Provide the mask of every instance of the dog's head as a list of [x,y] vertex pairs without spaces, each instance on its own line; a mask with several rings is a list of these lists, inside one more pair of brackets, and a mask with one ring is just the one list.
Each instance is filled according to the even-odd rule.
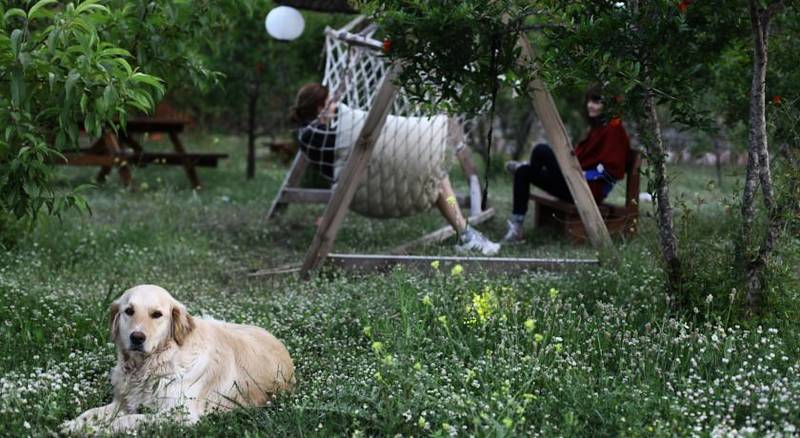
[[133,354],[147,355],[159,350],[171,342],[181,345],[194,328],[194,322],[184,306],[176,300],[163,288],[152,285],[140,285],[127,290],[111,304],[110,310],[111,332],[112,338],[119,350],[127,356]]

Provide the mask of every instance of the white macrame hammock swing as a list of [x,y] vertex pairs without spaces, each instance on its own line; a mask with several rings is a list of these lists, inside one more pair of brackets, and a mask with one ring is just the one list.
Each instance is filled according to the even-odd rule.
[[[464,147],[463,120],[442,114],[430,114],[413,102],[400,90],[376,144],[363,178],[356,191],[349,208],[364,216],[382,218],[410,216],[431,209],[439,195],[441,182],[446,176],[451,164],[454,150]],[[337,105],[337,110],[329,132],[335,132],[335,141],[334,184],[347,161],[350,150],[357,139],[387,68],[381,53],[374,48],[379,42],[371,38],[378,27],[371,24],[358,34],[349,33],[348,28],[354,26],[354,21],[341,30],[326,29],[326,62],[323,83],[330,90]],[[480,183],[475,175],[469,178],[473,210],[480,205]],[[319,146],[303,143],[304,150],[319,150]],[[370,46],[353,44],[353,39],[370,42]],[[306,153],[306,157],[312,163],[319,165],[324,163],[312,160],[311,155],[324,156]]]

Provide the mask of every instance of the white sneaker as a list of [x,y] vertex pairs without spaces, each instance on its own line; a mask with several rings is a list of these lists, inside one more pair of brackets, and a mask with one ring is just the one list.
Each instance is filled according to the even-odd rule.
[[523,228],[522,224],[516,223],[511,220],[507,221],[508,228],[506,233],[502,240],[503,243],[511,244],[516,243],[521,243],[525,241],[524,235]]
[[463,254],[471,252],[479,252],[483,255],[488,256],[494,255],[498,253],[500,248],[500,244],[492,242],[481,233],[470,227],[468,227],[462,234],[459,239],[459,243],[456,247],[456,251]]

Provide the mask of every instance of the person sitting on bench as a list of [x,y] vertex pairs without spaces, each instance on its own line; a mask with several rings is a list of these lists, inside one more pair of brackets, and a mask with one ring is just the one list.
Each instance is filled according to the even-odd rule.
[[[604,100],[601,88],[593,85],[586,93],[584,101],[584,114],[589,126],[588,135],[575,147],[574,152],[582,169],[595,200],[599,203],[609,194],[616,181],[624,179],[626,162],[630,147],[629,137],[619,118],[608,119],[604,111]],[[538,144],[533,149],[529,162],[508,161],[505,168],[513,175],[513,208],[507,231],[502,241],[508,243],[524,241],[523,224],[528,208],[531,184],[564,201],[572,203],[573,199],[552,149],[548,144]]]
[[[290,117],[297,126],[297,139],[302,150],[312,162],[319,164],[320,170],[324,177],[330,181],[334,179],[335,152],[337,132],[333,122],[336,114],[336,105],[326,86],[316,83],[308,83],[299,90],[295,104],[290,110]],[[475,252],[484,255],[496,255],[501,245],[490,240],[467,223],[456,202],[456,198],[449,177],[445,176],[439,184],[439,193],[435,204],[445,219],[458,234],[457,251],[463,253]]]

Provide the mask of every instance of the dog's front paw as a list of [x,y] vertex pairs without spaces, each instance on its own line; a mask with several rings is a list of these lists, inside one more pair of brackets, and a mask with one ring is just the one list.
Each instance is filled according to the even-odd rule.
[[95,410],[89,410],[75,419],[63,422],[59,427],[59,430],[62,434],[70,436],[91,436],[96,435],[99,431]]
[[94,428],[89,425],[86,421],[80,418],[77,419],[66,421],[59,426],[59,430],[61,434],[71,436],[83,436],[90,435],[95,432]]

